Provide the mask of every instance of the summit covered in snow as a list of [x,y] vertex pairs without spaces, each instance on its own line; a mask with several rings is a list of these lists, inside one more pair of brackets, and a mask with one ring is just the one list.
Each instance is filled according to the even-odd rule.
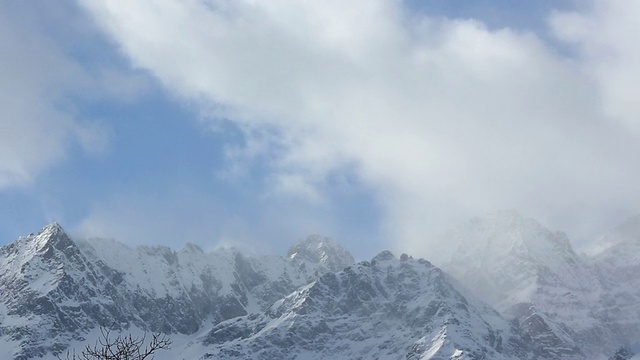
[[[84,340],[91,331],[101,326],[122,330],[132,328],[149,331],[188,335],[197,333],[207,324],[218,322],[266,309],[277,300],[314,280],[328,270],[328,266],[343,268],[353,264],[353,258],[349,256],[316,262],[281,256],[247,256],[233,249],[221,249],[206,253],[196,246],[190,244],[178,251],[162,246],[141,246],[133,249],[113,240],[96,239],[73,241],[58,224],[49,224],[38,233],[19,238],[15,242],[0,248],[0,354],[0,358],[29,359],[61,353],[71,342]],[[322,248],[323,253],[346,254],[345,250],[329,240]]]
[[305,239],[300,241],[289,248],[287,255],[290,259],[318,265],[320,271],[325,272],[330,271],[334,272],[342,270],[345,266],[354,263],[355,261],[352,255],[338,244],[331,238],[318,235],[310,235]]
[[291,246],[286,256],[244,254],[236,249],[222,249],[206,252],[191,243],[179,250],[158,246],[129,247],[111,239],[74,240],[55,222],[0,248],[0,358],[25,359],[51,359],[69,349],[93,343],[100,326],[124,333],[165,332],[175,341],[170,353],[157,355],[158,360],[179,358],[272,359],[355,359],[359,358],[406,359],[629,359],[635,354],[640,333],[640,221],[637,217],[612,230],[602,241],[609,245],[591,257],[577,255],[565,233],[550,231],[532,219],[524,218],[514,212],[502,212],[469,220],[445,234],[443,240],[452,246],[451,256],[439,259],[436,267],[427,260],[383,251],[371,260],[356,263],[350,253],[330,238],[312,235]]
[[443,238],[455,248],[454,256],[442,260],[442,268],[461,283],[468,292],[484,301],[505,316],[515,319],[534,341],[556,351],[557,358],[597,358],[596,354],[603,358],[612,353],[622,344],[634,343],[640,335],[640,319],[636,316],[640,311],[640,295],[636,276],[630,276],[635,263],[636,269],[640,262],[632,260],[640,255],[640,246],[635,248],[631,245],[640,233],[633,231],[640,228],[626,223],[621,227],[629,230],[622,235],[621,229],[613,229],[619,245],[626,247],[626,254],[610,255],[620,248],[615,246],[597,256],[590,258],[577,255],[565,233],[550,231],[533,219],[524,218],[514,211],[504,211],[482,217],[477,217],[449,231]]

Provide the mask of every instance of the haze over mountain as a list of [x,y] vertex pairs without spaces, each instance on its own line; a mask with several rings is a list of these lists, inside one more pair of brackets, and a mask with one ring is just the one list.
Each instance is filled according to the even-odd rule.
[[565,234],[549,231],[532,219],[526,219],[514,212],[501,212],[471,219],[443,235],[454,250],[449,258],[436,259],[442,270],[429,261],[383,251],[369,261],[355,263],[353,257],[333,240],[315,234],[291,246],[287,256],[247,255],[233,249],[219,249],[208,253],[191,243],[179,250],[158,246],[141,246],[133,249],[111,239],[72,240],[56,222],[0,248],[0,357],[22,359],[46,357],[94,340],[99,326],[111,327],[117,332],[140,334],[145,331],[165,331],[175,342],[170,352],[157,354],[157,359],[190,358],[320,359],[324,358],[439,359],[607,359],[617,353],[619,360],[632,357],[640,334],[640,294],[636,275],[640,269],[640,220],[633,218],[612,230],[606,237],[611,246],[592,257],[577,256]]
[[[101,324],[123,332],[166,331],[175,342],[170,358],[273,356],[415,358],[627,358],[638,352],[640,219],[634,216],[640,203],[640,103],[637,89],[640,76],[640,0],[540,0],[536,1],[454,0],[183,0],[115,1],[73,0],[69,1],[0,1],[0,350],[0,358],[46,356],[93,341]],[[465,221],[473,215],[511,207],[534,219],[505,211]]]
[[265,253],[286,254],[290,240],[314,232],[334,237],[358,259],[370,259],[381,249],[398,250],[427,258],[435,256],[438,234],[474,215],[501,208],[515,208],[551,228],[566,231],[576,249],[638,211],[640,134],[636,78],[640,78],[640,40],[636,26],[640,11],[637,0],[542,0],[536,1],[448,0],[292,1],[160,0],[147,2],[74,0],[70,1],[1,1],[0,6],[0,202],[0,246],[49,222],[60,221],[69,233],[83,237],[114,238],[128,245],[162,245],[180,249],[187,241],[209,250],[221,244],[241,243]]

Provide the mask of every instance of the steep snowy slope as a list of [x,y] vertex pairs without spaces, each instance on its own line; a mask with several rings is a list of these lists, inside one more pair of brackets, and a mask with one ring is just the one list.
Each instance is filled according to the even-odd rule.
[[602,283],[603,291],[599,294],[594,311],[625,345],[640,343],[640,217],[634,217],[615,228],[602,238],[601,242],[610,246],[594,256],[592,260]]
[[[217,321],[263,309],[288,292],[315,279],[319,275],[329,270],[322,259],[315,262],[307,259],[294,259],[278,256],[246,256],[234,249],[219,249],[209,253],[205,253],[195,245],[190,244],[180,251],[174,251],[165,247],[151,247],[143,246],[132,250],[120,243],[98,239],[92,239],[85,243],[79,243],[84,252],[94,261],[103,263],[121,273],[128,291],[142,294],[146,297],[177,299],[187,296],[192,299],[199,299],[198,303],[215,301],[219,303],[218,297],[223,296],[226,302]],[[335,265],[344,267],[354,262],[352,257],[347,257],[345,263]],[[216,306],[212,303],[206,306]]]
[[533,351],[514,326],[503,319],[493,310],[473,300],[466,299],[450,284],[442,271],[424,260],[413,260],[404,255],[398,260],[389,252],[383,252],[370,262],[363,262],[336,273],[327,273],[317,280],[277,302],[265,312],[232,319],[219,324],[182,351],[191,359],[205,351],[201,359],[295,359],[525,359],[533,357]]
[[0,319],[0,334],[4,342],[11,343],[14,347],[9,351],[15,359],[28,359],[46,354],[50,350],[62,350],[70,340],[81,338],[84,329],[94,327],[99,323],[115,320],[113,312],[118,312],[112,306],[101,301],[103,292],[109,292],[110,273],[106,273],[98,266],[87,261],[75,245],[57,224],[52,224],[42,229],[38,234],[20,238],[16,242],[0,248],[0,305],[3,309]]
[[594,273],[573,250],[566,236],[562,233],[549,231],[533,220],[523,218],[513,211],[506,211],[475,219],[450,231],[444,239],[456,249],[454,257],[442,261],[442,267],[474,294],[493,306],[505,316],[516,318],[537,343],[544,344],[555,358],[580,357],[582,348],[589,353],[596,351],[606,354],[615,350],[615,336],[601,322],[593,312],[593,305],[601,291],[600,283]]
[[[73,242],[58,224],[50,224],[37,234],[24,237],[0,249],[0,340],[14,347],[8,351],[17,359],[28,359],[51,352],[59,352],[67,347],[70,341],[84,339],[85,334],[99,326],[105,326],[126,329],[132,327],[144,330],[186,334],[196,333],[201,327],[253,312],[264,310],[275,301],[299,287],[310,282],[331,267],[345,267],[354,262],[350,255],[331,260],[319,255],[315,260],[273,256],[247,257],[234,250],[220,250],[206,254],[195,245],[189,245],[177,252],[165,247],[141,247],[132,249],[114,241],[96,239],[84,242]],[[321,254],[346,252],[335,243],[317,237],[306,241],[311,246],[321,250]]]
[[163,247],[144,246],[133,249],[115,241],[98,239],[74,242],[57,223],[48,225],[37,234],[31,234],[0,248],[0,359],[54,359],[53,354],[94,341],[99,325],[140,335],[147,331],[166,331],[175,342],[172,352],[159,354],[157,360],[210,358],[263,359],[279,358],[398,359],[630,359],[640,352],[640,217],[631,219],[600,239],[607,247],[592,258],[577,256],[564,234],[551,232],[533,220],[523,218],[511,211],[475,219],[449,232],[444,240],[453,247],[452,257],[436,259],[446,273],[424,260],[414,260],[405,254],[398,260],[385,251],[370,262],[354,264],[353,257],[332,240],[315,234],[291,247],[287,256],[249,256],[228,248],[206,253],[191,243],[178,251]]

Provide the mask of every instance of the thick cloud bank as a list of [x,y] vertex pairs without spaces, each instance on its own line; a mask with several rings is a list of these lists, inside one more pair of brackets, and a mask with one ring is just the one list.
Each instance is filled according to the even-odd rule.
[[[640,142],[637,122],[640,114],[633,74],[639,74],[638,3],[633,1],[595,1],[571,13],[550,13],[549,25],[558,43],[548,44],[534,33],[509,29],[490,30],[479,21],[439,18],[412,14],[398,1],[231,1],[161,0],[153,1],[81,2],[98,24],[115,42],[135,67],[148,70],[178,97],[197,105],[211,122],[224,117],[244,129],[249,151],[262,151],[268,154],[272,190],[317,201],[327,178],[345,171],[372,187],[384,211],[384,220],[390,236],[407,250],[424,254],[427,237],[468,216],[503,208],[516,208],[550,226],[566,230],[576,237],[589,233],[619,216],[635,213],[640,202],[640,188],[634,184],[640,173],[637,163]],[[228,161],[248,161],[252,156],[238,156]]]

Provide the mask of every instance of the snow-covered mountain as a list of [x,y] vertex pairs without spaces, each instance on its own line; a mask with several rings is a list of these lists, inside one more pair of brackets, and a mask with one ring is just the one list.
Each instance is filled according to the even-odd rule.
[[207,352],[203,358],[244,359],[435,359],[524,359],[534,357],[534,352],[529,342],[522,341],[522,335],[514,325],[503,319],[493,310],[474,300],[465,299],[449,282],[445,274],[426,260],[414,260],[405,255],[399,260],[386,250],[369,262],[362,262],[335,273],[327,273],[317,280],[276,302],[267,311],[225,321],[215,326],[192,345]]
[[[277,300],[314,280],[325,272],[346,267],[354,262],[350,255],[331,240],[315,236],[292,248],[291,253],[303,246],[306,250],[304,259],[294,256],[246,256],[233,249],[220,249],[207,254],[195,245],[188,245],[178,252],[165,247],[140,247],[133,249],[112,240],[95,239],[87,241],[72,241],[58,224],[50,224],[39,232],[19,239],[13,243],[0,248],[0,352],[1,358],[29,359],[65,349],[73,340],[84,340],[87,333],[99,326],[127,329],[131,327],[145,330],[194,335],[205,324],[218,323],[222,321],[266,309]],[[340,255],[329,258],[332,253]]]
[[347,359],[630,359],[640,352],[640,277],[640,218],[630,219],[601,239],[608,246],[594,257],[577,256],[565,234],[549,231],[535,221],[523,218],[514,212],[502,212],[474,219],[448,232],[444,239],[454,250],[451,257],[435,259],[444,271],[425,260],[415,260],[404,254],[398,259],[385,250],[372,260],[355,264],[353,257],[333,240],[315,234],[292,246],[286,256],[249,256],[231,248],[205,252],[191,243],[177,251],[162,246],[131,248],[110,239],[72,240],[57,223],[0,248],[0,359],[54,358],[54,354],[95,340],[99,326],[125,332],[166,331],[174,341],[173,350],[156,359],[256,358]]
[[630,344],[636,351],[640,350],[640,217],[633,217],[612,230],[601,239],[600,242],[609,246],[594,256],[591,260],[602,285],[602,289],[594,303],[594,311],[612,331],[616,337],[626,344]]
[[[456,248],[455,255],[442,261],[442,267],[463,284],[466,289],[492,306],[505,316],[516,319],[537,343],[545,345],[556,358],[605,358],[622,345],[628,343],[632,337],[639,338],[637,313],[624,315],[612,322],[610,312],[602,308],[614,297],[625,293],[629,285],[640,285],[640,280],[635,282],[631,271],[625,279],[615,272],[631,270],[632,260],[619,262],[617,255],[613,255],[606,261],[611,267],[594,268],[592,261],[576,254],[564,233],[550,231],[532,219],[527,219],[512,211],[502,211],[488,216],[475,218],[447,233],[444,240]],[[629,326],[623,329],[627,331],[627,338],[620,337],[620,331],[627,315],[632,315]],[[640,301],[626,297],[626,304],[636,306],[635,311],[640,310]],[[628,257],[640,257],[640,247],[628,250]],[[626,310],[614,304],[614,311]],[[612,288],[618,289],[620,293],[612,292]]]

